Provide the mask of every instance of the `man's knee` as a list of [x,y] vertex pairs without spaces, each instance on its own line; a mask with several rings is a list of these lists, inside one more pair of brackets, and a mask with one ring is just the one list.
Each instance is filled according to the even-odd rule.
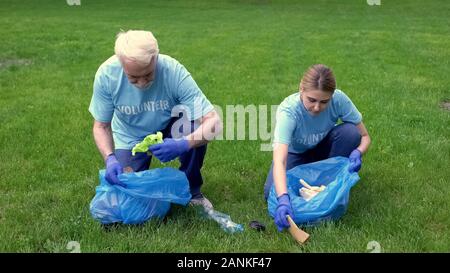
[[125,166],[129,166],[131,159],[131,150],[120,149],[116,149],[114,152],[115,155],[120,164],[125,167]]
[[116,149],[115,152],[116,157],[122,167],[130,167],[134,170],[132,171],[138,172],[146,170],[149,168],[151,157],[146,154],[148,153],[138,153],[137,152],[135,156],[132,156],[132,154],[131,150],[120,149]]

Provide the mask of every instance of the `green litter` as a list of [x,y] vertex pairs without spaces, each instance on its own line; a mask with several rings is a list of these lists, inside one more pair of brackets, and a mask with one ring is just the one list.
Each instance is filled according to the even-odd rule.
[[132,150],[132,155],[135,156],[136,152],[147,152],[149,147],[155,144],[163,143],[163,134],[160,132],[155,133],[157,134],[151,134],[145,137],[143,141],[135,145]]

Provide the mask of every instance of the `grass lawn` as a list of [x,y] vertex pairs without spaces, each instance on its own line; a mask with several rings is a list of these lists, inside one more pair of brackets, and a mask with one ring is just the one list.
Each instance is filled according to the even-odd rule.
[[[18,1],[2,0],[0,4],[0,144],[0,252],[65,252],[69,241],[79,241],[82,252],[368,252],[367,243],[377,240],[383,252],[450,252],[450,112],[440,105],[450,101],[449,77],[450,73],[450,2],[445,0],[421,1],[382,1],[380,6],[369,6],[365,0],[278,1],[272,0],[197,1],[115,0],[81,1],[81,6],[68,6],[65,0]],[[338,222],[305,229],[312,235],[308,244],[300,246],[285,232],[280,234],[268,214],[263,195],[263,186],[271,161],[271,152],[260,152],[261,141],[216,141],[209,144],[203,172],[205,180],[203,191],[219,211],[229,214],[234,221],[246,225],[243,233],[231,235],[222,231],[215,222],[200,219],[192,208],[176,206],[166,222],[153,220],[140,227],[119,227],[106,233],[90,215],[89,205],[98,183],[98,170],[105,167],[92,138],[92,117],[88,111],[94,74],[101,63],[113,54],[115,35],[121,29],[144,29],[153,31],[159,42],[161,52],[176,58],[186,66],[211,102],[224,108],[228,105],[275,105],[297,90],[300,75],[312,64],[323,63],[333,68],[339,88],[348,94],[361,112],[372,139],[371,149],[364,158],[360,181],[352,190],[348,213]],[[268,225],[262,234],[249,229],[248,222],[256,219]]]

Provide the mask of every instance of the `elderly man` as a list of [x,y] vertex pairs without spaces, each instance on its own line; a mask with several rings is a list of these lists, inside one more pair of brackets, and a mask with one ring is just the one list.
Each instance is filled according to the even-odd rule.
[[212,204],[200,191],[203,181],[201,170],[206,150],[206,144],[222,130],[222,123],[219,116],[184,66],[171,57],[159,53],[157,40],[150,31],[130,31],[118,33],[115,45],[115,54],[100,66],[95,76],[92,98],[89,109],[94,119],[93,134],[97,146],[106,163],[106,178],[109,183],[124,186],[118,178],[124,167],[130,167],[136,172],[148,169],[151,161],[151,153],[138,153],[132,157],[131,149],[148,135],[161,131],[165,137],[164,143],[151,146],[149,151],[162,162],[168,162],[178,157],[181,164],[179,169],[185,173],[189,181],[192,197],[191,204],[212,208]]

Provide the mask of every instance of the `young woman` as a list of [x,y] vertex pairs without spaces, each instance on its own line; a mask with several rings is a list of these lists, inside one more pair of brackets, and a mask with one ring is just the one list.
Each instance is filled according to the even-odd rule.
[[[336,81],[331,69],[320,63],[309,68],[305,73],[300,83],[300,92],[291,95],[282,102],[277,111],[274,138],[273,163],[268,175],[264,188],[265,198],[267,199],[272,185],[275,184],[278,202],[274,221],[280,231],[290,226],[286,218],[288,214],[293,218],[293,211],[287,191],[286,178],[286,171],[299,165],[338,156],[349,157],[350,163],[349,172],[357,172],[361,167],[361,157],[367,151],[371,141],[368,133],[362,121],[362,116],[349,98],[341,91],[336,88]],[[336,126],[339,119],[343,122]]]

